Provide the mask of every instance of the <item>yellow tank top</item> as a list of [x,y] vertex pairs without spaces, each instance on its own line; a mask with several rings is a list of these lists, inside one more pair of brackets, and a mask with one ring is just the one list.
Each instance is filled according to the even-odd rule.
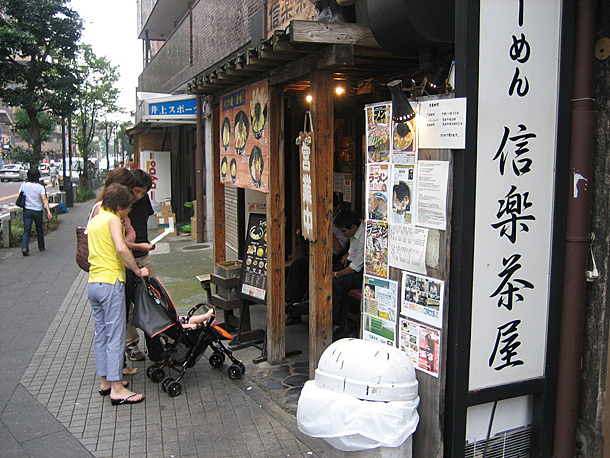
[[123,261],[116,250],[114,242],[111,235],[108,223],[112,217],[118,217],[118,215],[101,208],[98,214],[90,220],[87,226],[88,237],[89,255],[88,259],[90,263],[89,279],[88,283],[105,283],[114,284],[118,278],[122,283],[126,281],[125,267]]

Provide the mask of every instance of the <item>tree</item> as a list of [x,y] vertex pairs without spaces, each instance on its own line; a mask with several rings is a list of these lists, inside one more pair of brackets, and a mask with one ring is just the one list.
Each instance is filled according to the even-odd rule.
[[[26,111],[20,108],[15,111],[16,122],[14,127],[20,138],[31,146],[34,141],[29,117]],[[37,113],[37,118],[39,126],[39,134],[42,142],[48,140],[56,125],[56,119],[50,112],[45,111]]]
[[133,156],[134,149],[129,137],[126,131],[128,127],[129,127],[133,124],[129,121],[125,121],[120,124],[117,132],[119,140],[120,145],[119,147],[124,154],[125,154],[124,158],[126,163],[134,159]]
[[110,169],[110,142],[111,138],[117,127],[117,122],[106,118],[101,122],[100,126],[103,130],[103,135],[105,143],[105,149],[106,163],[107,171],[111,170]]
[[25,112],[29,120],[28,128],[31,133],[31,150],[30,163],[35,166],[42,158],[41,146],[43,139],[39,117],[40,113],[51,111],[56,113],[64,111],[66,101],[70,101],[77,90],[77,77],[74,70],[73,64],[82,30],[82,21],[76,12],[66,6],[66,0],[0,0],[0,90],[0,98],[8,105],[21,107]]
[[92,154],[91,147],[98,122],[107,114],[121,111],[117,105],[119,90],[115,85],[119,78],[118,66],[113,66],[107,58],[96,56],[89,45],[82,45],[80,51],[77,67],[82,79],[79,96],[76,101],[75,111],[76,117],[76,141],[85,165],[85,176],[87,176],[86,164]]

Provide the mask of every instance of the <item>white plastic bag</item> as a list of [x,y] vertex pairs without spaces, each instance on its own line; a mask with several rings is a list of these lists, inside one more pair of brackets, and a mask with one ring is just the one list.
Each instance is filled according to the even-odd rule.
[[419,420],[417,409],[420,397],[406,401],[392,401],[386,402],[361,400],[350,395],[316,387],[315,380],[306,382],[299,398],[297,413],[297,421],[300,431],[312,437],[323,438],[335,448],[345,451],[356,451],[381,447],[398,447],[415,431]]

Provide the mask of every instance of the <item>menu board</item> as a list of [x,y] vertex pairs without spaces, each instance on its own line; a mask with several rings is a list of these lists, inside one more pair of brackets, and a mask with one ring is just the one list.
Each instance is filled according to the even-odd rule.
[[241,296],[253,301],[260,303],[266,303],[267,262],[267,224],[265,215],[252,213],[251,212],[247,228],[246,248],[242,265],[241,287],[240,292]]
[[238,187],[247,188],[268,192],[269,171],[268,167],[269,147],[268,96],[268,80],[263,80],[231,93],[222,96],[220,116],[220,182],[232,184]]

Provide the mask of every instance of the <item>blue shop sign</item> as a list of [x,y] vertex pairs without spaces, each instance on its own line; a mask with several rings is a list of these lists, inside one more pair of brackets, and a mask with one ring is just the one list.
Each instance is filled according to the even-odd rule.
[[223,110],[228,110],[239,107],[245,105],[246,98],[245,95],[245,89],[243,89],[223,97]]
[[196,108],[196,97],[187,99],[153,103],[149,102],[149,116],[174,116],[195,115],[197,111]]

